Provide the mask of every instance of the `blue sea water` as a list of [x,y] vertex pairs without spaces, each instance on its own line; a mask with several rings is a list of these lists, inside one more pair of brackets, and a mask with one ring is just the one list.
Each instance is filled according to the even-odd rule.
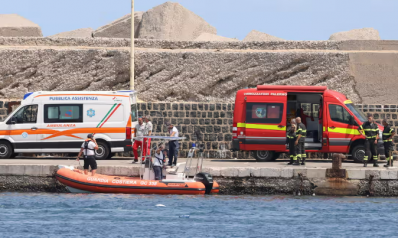
[[0,237],[162,237],[296,237],[397,237],[398,199],[392,198],[340,197],[331,197],[305,196],[299,197],[287,196],[185,196],[90,194],[11,193],[0,193]]

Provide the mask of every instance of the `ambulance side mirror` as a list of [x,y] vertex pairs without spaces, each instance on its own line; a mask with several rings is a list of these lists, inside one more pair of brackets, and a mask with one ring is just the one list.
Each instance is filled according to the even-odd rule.
[[16,117],[11,117],[11,118],[8,124],[16,124],[17,122],[17,121]]

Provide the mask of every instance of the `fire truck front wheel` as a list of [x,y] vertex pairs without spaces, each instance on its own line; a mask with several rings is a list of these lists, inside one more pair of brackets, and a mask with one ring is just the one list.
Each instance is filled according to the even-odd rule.
[[259,162],[266,162],[273,161],[275,157],[274,156],[274,151],[252,151],[253,153],[254,158]]
[[365,149],[364,145],[357,145],[352,149],[351,156],[352,154],[351,158],[355,161],[353,162],[359,163],[363,163],[365,154]]

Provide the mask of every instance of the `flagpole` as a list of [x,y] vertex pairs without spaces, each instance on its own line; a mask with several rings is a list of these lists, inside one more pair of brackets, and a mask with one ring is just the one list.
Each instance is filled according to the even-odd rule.
[[133,90],[134,90],[135,87],[134,82],[134,45],[135,33],[134,29],[135,24],[134,17],[134,0],[131,0],[131,40],[130,45],[131,43],[130,56],[130,89]]

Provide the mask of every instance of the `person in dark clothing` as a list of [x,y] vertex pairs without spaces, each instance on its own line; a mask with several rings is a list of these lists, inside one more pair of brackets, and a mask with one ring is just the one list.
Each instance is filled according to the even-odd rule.
[[[176,166],[177,162],[177,158],[179,149],[179,144],[178,140],[170,140],[169,143],[169,159],[168,166],[172,166],[170,167]],[[171,124],[169,124],[168,127],[170,135],[170,137],[178,137],[179,135],[179,133],[176,127],[175,127]],[[173,158],[174,156],[174,160],[173,162]]]
[[98,150],[98,145],[95,139],[94,138],[93,134],[88,134],[87,138],[83,143],[81,147],[80,151],[76,160],[79,161],[82,154],[83,152],[84,156],[84,167],[83,165],[85,175],[88,175],[88,170],[90,166],[91,168],[91,172],[92,172],[91,176],[92,176],[96,175],[97,165],[95,157],[95,150]]
[[361,134],[365,137],[365,147],[366,153],[364,157],[364,167],[367,167],[368,159],[372,157],[373,159],[373,166],[375,167],[379,167],[377,163],[378,158],[377,149],[377,142],[379,138],[379,130],[378,126],[375,122],[374,124],[373,118],[371,114],[368,114],[367,117],[368,121],[363,123],[358,129]]
[[297,147],[297,156],[300,161],[301,159],[301,165],[305,165],[306,156],[305,145],[306,132],[307,133],[306,127],[302,122],[300,117],[298,117],[296,118],[297,126],[297,132],[296,130],[297,138],[295,144]]
[[384,167],[388,167],[393,166],[393,158],[392,154],[390,154],[393,150],[393,145],[392,138],[393,138],[395,134],[395,130],[392,128],[391,128],[386,119],[383,119],[382,123],[384,127],[384,129],[382,135],[383,142],[386,159],[387,163]]
[[157,149],[155,152],[153,162],[153,168],[155,176],[155,180],[161,180],[163,179],[163,175],[162,173],[164,165],[165,160],[164,153],[163,154],[164,147],[162,143],[160,144],[159,144]]
[[288,132],[287,133],[287,142],[289,146],[289,150],[290,162],[289,161],[288,165],[299,165],[299,163],[297,159],[297,147],[295,143],[297,138],[296,131],[296,125],[292,123],[290,128]]

